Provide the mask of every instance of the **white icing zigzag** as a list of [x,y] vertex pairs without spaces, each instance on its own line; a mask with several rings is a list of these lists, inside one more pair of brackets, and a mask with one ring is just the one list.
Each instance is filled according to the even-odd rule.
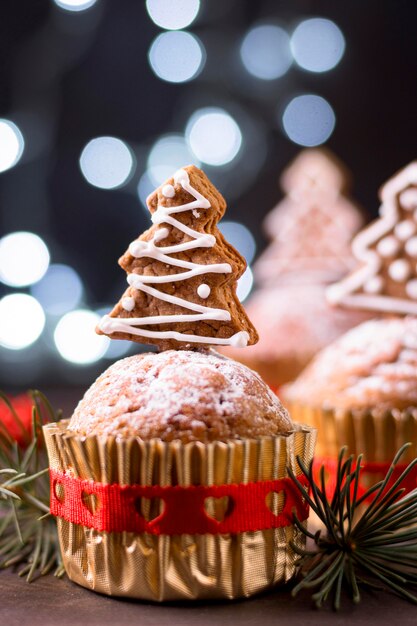
[[[188,174],[185,170],[181,169],[174,174],[174,181],[196,199],[184,205],[170,207],[158,206],[152,217],[153,224],[168,224],[192,238],[189,242],[163,247],[154,245],[168,236],[169,230],[163,227],[156,231],[153,238],[148,242],[136,240],[129,245],[129,252],[136,258],[148,257],[171,266],[182,267],[185,271],[172,275],[150,276],[129,273],[127,280],[130,286],[155,298],[177,305],[194,312],[190,314],[162,315],[148,317],[114,318],[107,315],[102,318],[99,325],[100,330],[106,334],[121,332],[149,338],[171,339],[183,342],[223,345],[231,345],[235,347],[245,347],[250,337],[246,331],[241,331],[228,338],[220,338],[188,334],[175,331],[155,331],[142,329],[141,325],[175,324],[185,322],[196,322],[204,320],[231,321],[231,314],[226,310],[209,307],[194,303],[184,299],[161,292],[149,285],[167,283],[184,280],[201,275],[213,273],[231,273],[232,269],[229,263],[221,263],[204,265],[172,258],[172,254],[198,248],[213,247],[217,241],[213,235],[199,232],[188,227],[173,217],[173,214],[200,209],[206,209],[210,207],[209,201],[191,186]],[[172,185],[165,185],[162,192],[166,197],[174,197]],[[127,299],[121,303],[127,311],[131,310],[132,302]]]

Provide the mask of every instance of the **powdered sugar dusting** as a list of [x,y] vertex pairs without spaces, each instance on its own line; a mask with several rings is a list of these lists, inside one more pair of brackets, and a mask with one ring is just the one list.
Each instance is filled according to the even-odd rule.
[[288,397],[292,400],[303,400],[315,404],[325,404],[335,407],[374,406],[387,404],[400,408],[417,403],[417,318],[393,318],[369,321],[352,330],[319,354],[312,363],[288,390]]
[[270,435],[291,430],[293,426],[291,420],[277,398],[255,372],[236,362],[221,356],[214,352],[166,351],[158,354],[150,353],[137,355],[118,361],[105,371],[86,393],[74,413],[69,428],[83,434],[116,433],[127,435],[137,434],[145,438],[160,437],[166,440],[176,439],[191,440],[196,439],[207,440]]

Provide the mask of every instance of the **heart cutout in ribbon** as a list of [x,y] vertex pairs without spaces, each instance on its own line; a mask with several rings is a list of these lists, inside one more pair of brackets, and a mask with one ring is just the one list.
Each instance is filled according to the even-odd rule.
[[63,484],[57,481],[55,481],[53,487],[54,492],[55,496],[57,499],[61,504],[64,502],[65,496],[65,488]]
[[269,492],[265,498],[266,504],[268,508],[274,515],[278,516],[283,512],[285,505],[285,492],[282,490],[278,492],[274,491]]
[[210,497],[205,498],[204,504],[204,508],[207,516],[215,520],[220,523],[224,521],[232,512],[233,508],[233,499],[228,496],[218,497],[214,497],[210,496]]
[[93,515],[95,514],[99,506],[99,498],[96,494],[92,493],[88,493],[87,491],[82,491],[81,497],[83,505],[86,507],[89,512]]

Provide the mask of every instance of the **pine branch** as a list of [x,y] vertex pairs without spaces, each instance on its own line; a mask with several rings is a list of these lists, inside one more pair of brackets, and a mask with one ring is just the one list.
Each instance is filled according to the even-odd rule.
[[396,455],[384,479],[371,487],[359,498],[358,494],[361,477],[361,455],[356,460],[351,456],[345,459],[346,450],[342,449],[339,456],[334,494],[330,501],[327,495],[323,468],[321,468],[319,485],[313,477],[313,463],[307,468],[298,460],[302,472],[309,483],[305,488],[289,467],[289,473],[295,485],[321,521],[323,529],[314,534],[305,529],[296,517],[295,524],[315,544],[313,550],[303,550],[292,544],[293,550],[299,554],[298,566],[301,580],[293,589],[292,596],[305,589],[316,589],[312,597],[317,608],[333,596],[333,606],[336,611],[340,608],[342,589],[347,592],[355,604],[360,601],[360,585],[366,585],[391,591],[417,605],[417,488],[405,495],[402,487],[404,480],[417,463],[417,459],[411,462],[398,479],[390,483],[395,467],[410,444],[405,444]]
[[64,572],[60,551],[55,520],[49,513],[49,483],[48,460],[41,425],[47,421],[57,421],[61,415],[55,413],[46,397],[39,391],[30,392],[33,403],[31,432],[26,428],[7,397],[0,391],[0,401],[3,401],[11,412],[24,438],[25,450],[16,443],[0,422],[0,568],[17,567],[19,575],[25,576],[29,582],[38,576],[46,574],[54,570],[55,575],[62,576]]

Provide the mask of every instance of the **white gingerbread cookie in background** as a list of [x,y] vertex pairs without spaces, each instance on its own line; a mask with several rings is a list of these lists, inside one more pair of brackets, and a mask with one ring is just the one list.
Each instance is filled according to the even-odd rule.
[[237,281],[246,268],[245,260],[223,237],[217,227],[226,207],[224,199],[201,170],[191,165],[177,171],[172,178],[150,195],[147,201],[152,215],[153,226],[130,244],[128,251],[118,261],[128,274],[129,287],[111,313],[103,318],[98,327],[98,332],[116,338],[156,344],[161,348],[192,348],[213,345],[228,345],[243,347],[257,342],[257,334],[247,317],[236,295]]
[[318,351],[346,331],[369,317],[366,313],[334,309],[328,305],[325,296],[325,285],[340,278],[355,265],[350,248],[351,239],[363,223],[363,217],[357,206],[348,196],[350,178],[344,165],[326,149],[304,149],[283,172],[280,179],[281,186],[286,195],[264,219],[264,228],[271,242],[254,264],[255,290],[247,304],[249,315],[260,332],[260,342],[244,351],[227,348],[223,352],[258,371],[272,387],[277,388],[295,378]]
[[332,303],[348,307],[389,313],[410,314],[417,315],[417,161],[410,164],[399,172],[382,187],[381,198],[380,218],[357,235],[352,244],[352,251],[361,266],[337,284],[331,286],[327,291],[328,300]]

